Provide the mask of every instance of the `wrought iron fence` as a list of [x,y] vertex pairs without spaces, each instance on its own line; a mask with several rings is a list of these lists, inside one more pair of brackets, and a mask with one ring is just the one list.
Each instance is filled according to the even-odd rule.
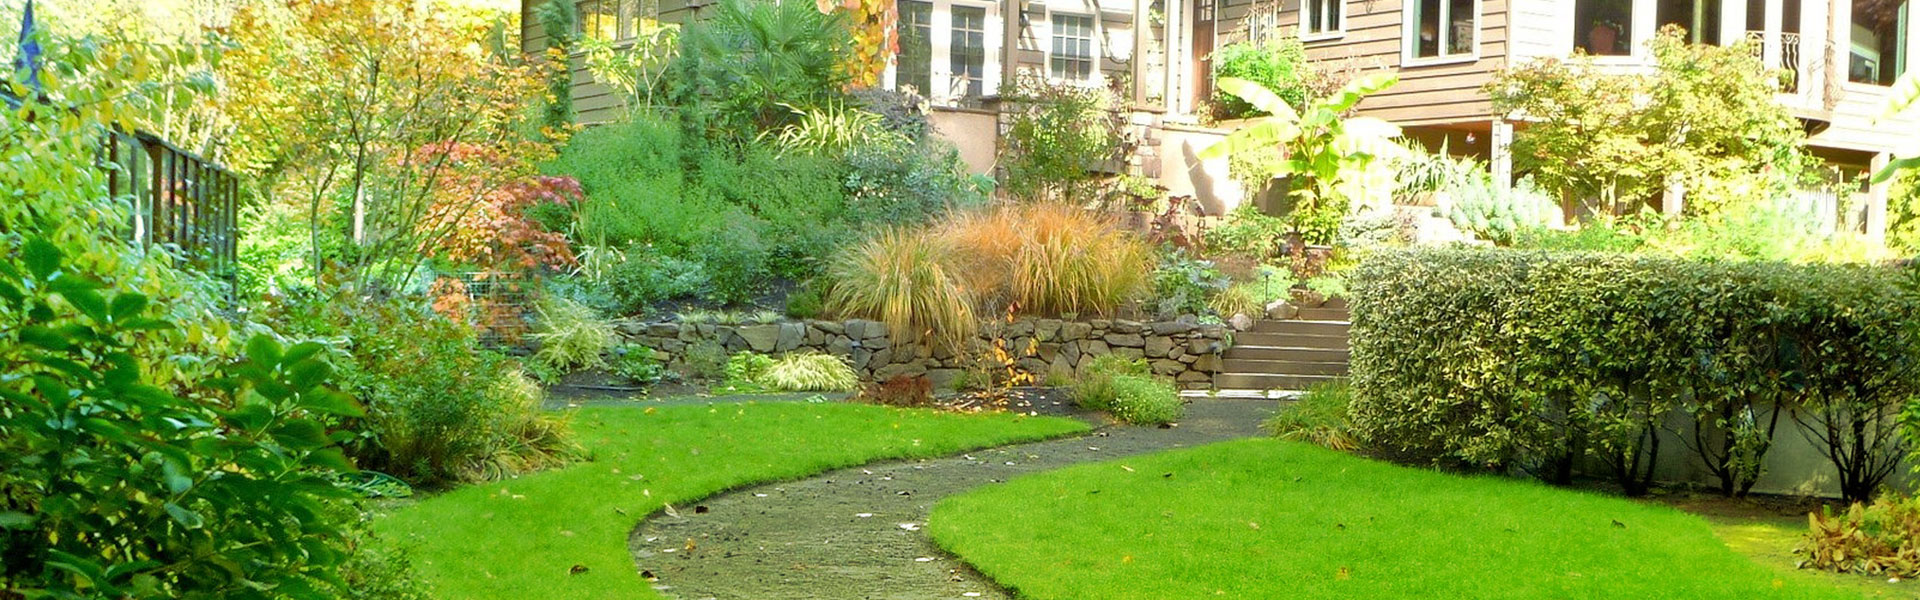
[[115,197],[130,196],[133,206],[130,229],[132,241],[143,245],[168,244],[178,247],[187,265],[233,284],[237,276],[238,216],[242,193],[241,178],[221,165],[179,148],[150,133],[116,131],[109,135],[102,149],[103,161],[110,166],[109,190]]

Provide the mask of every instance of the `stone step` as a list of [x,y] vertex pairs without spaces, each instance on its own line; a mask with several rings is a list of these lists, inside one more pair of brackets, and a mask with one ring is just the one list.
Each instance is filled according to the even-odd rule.
[[1309,321],[1349,321],[1349,312],[1343,309],[1326,308],[1302,308],[1294,319]]
[[1303,391],[1315,385],[1335,381],[1341,377],[1329,375],[1280,375],[1245,373],[1223,373],[1215,375],[1214,382],[1216,389],[1225,390],[1284,390]]
[[1344,335],[1308,335],[1269,333],[1247,331],[1233,334],[1233,347],[1238,348],[1242,346],[1276,348],[1340,349],[1345,351],[1349,346],[1348,336]]
[[1248,332],[1318,336],[1347,336],[1349,327],[1345,321],[1289,320],[1261,320],[1254,323]]
[[1231,373],[1289,375],[1344,375],[1348,373],[1348,365],[1345,361],[1333,362],[1315,362],[1272,360],[1259,360],[1228,358],[1222,361],[1222,372]]
[[1345,349],[1308,348],[1283,348],[1237,345],[1228,349],[1222,357],[1227,360],[1261,360],[1311,362],[1348,362],[1349,352]]

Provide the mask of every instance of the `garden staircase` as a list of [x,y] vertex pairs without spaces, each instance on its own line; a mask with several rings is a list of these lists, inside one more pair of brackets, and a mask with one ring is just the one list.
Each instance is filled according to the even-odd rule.
[[1250,329],[1233,334],[1233,345],[1222,355],[1222,370],[1215,375],[1214,385],[1220,397],[1275,397],[1303,391],[1316,384],[1344,377],[1348,374],[1349,323],[1345,300],[1333,300],[1319,308],[1302,308],[1294,319],[1256,321]]

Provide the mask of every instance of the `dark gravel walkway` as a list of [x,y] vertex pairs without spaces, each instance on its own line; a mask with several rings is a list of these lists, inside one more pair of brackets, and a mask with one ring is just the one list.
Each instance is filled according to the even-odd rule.
[[[677,507],[678,516],[657,515],[639,524],[628,542],[639,567],[658,578],[654,587],[680,600],[886,599],[893,600],[1008,598],[1008,594],[941,550],[921,531],[934,504],[944,497],[1032,472],[1256,435],[1259,425],[1278,405],[1272,400],[1197,399],[1189,406],[1187,419],[1172,429],[1106,425],[1085,436],[996,448],[943,459],[885,463],[830,472],[803,480],[750,488],[717,496],[694,506]],[[1041,400],[1040,412],[1063,411],[1060,401]]]

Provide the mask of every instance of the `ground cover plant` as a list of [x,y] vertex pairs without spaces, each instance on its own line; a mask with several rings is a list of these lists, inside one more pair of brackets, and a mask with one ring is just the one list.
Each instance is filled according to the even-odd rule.
[[595,456],[595,461],[499,483],[467,487],[399,508],[376,522],[376,529],[410,550],[415,566],[439,597],[475,599],[659,597],[634,570],[625,538],[636,521],[665,506],[685,504],[721,491],[753,483],[786,479],[881,459],[941,456],[969,449],[1078,433],[1088,428],[1076,420],[1003,414],[961,415],[853,404],[749,403],[658,407],[621,406],[580,409],[573,419],[581,441]]
[[1372,461],[1304,444],[1274,440],[1244,440],[1041,473],[950,498],[937,505],[927,527],[936,541],[1021,597],[1039,600],[1088,598],[1139,599],[1219,597],[1364,598],[1858,598],[1793,574],[1768,569],[1726,548],[1702,519],[1665,507],[1493,477],[1465,477]]

